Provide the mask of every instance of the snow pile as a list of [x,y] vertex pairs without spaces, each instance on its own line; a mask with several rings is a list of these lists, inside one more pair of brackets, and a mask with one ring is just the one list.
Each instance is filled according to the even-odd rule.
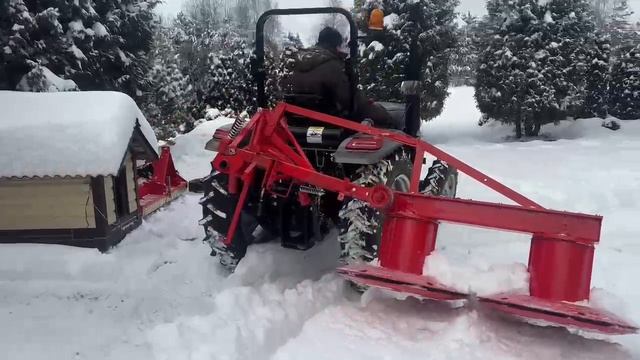
[[92,27],[92,29],[94,32],[96,36],[100,38],[109,36],[109,34],[106,28],[103,24],[99,22],[95,22]]
[[327,276],[316,282],[308,280],[303,281],[291,289],[280,283],[270,283],[255,287],[237,287],[225,290],[216,295],[214,302],[215,311],[211,315],[180,319],[174,323],[158,326],[149,334],[156,360],[192,359],[266,359],[290,338],[298,333],[307,320],[329,305],[337,302],[342,296],[341,291],[342,283],[333,276]]
[[134,101],[123,93],[109,92],[26,93],[22,92],[0,91],[0,106],[2,113],[0,120],[0,171],[0,177],[91,176],[117,174],[135,127],[137,123],[150,145],[156,150],[157,142],[153,131]]
[[97,250],[45,245],[2,245],[0,251],[0,323],[0,345],[3,359],[50,359],[54,360],[73,359],[153,359],[151,348],[147,341],[147,331],[158,325],[182,316],[210,313],[213,309],[209,298],[218,291],[224,278],[222,273],[208,255],[208,246],[199,241],[201,230],[197,225],[200,214],[196,196],[186,196],[147,220],[118,247],[108,254],[100,254]]
[[503,292],[520,293],[528,294],[529,276],[526,265],[521,263],[507,264],[493,264],[485,262],[478,264],[472,264],[468,263],[452,266],[448,259],[438,251],[434,251],[427,259],[422,273],[428,274],[438,279],[441,283],[461,292],[466,293],[475,294],[479,296],[488,296]]
[[74,81],[60,78],[52,72],[46,66],[37,65],[29,72],[22,77],[16,88],[18,91],[47,92],[74,91],[80,90]]
[[180,135],[175,138],[175,144],[172,149],[172,154],[179,172],[185,179],[190,180],[208,175],[211,171],[210,164],[216,153],[205,150],[205,146],[219,127],[233,123],[236,120],[228,116],[228,112],[222,112],[216,109],[207,109],[205,120],[200,121],[198,126],[190,132],[186,134]]

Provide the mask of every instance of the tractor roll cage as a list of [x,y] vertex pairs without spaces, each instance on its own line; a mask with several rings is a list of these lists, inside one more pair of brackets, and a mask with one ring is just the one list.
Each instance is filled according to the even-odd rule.
[[[350,82],[351,90],[352,95],[356,93],[358,81],[358,75],[356,67],[358,55],[358,28],[350,12],[342,8],[330,7],[319,7],[317,8],[274,9],[269,10],[262,14],[257,22],[256,29],[256,44],[255,57],[252,65],[253,73],[257,86],[257,96],[258,106],[264,108],[268,107],[268,103],[265,90],[266,72],[264,64],[265,62],[265,49],[264,28],[267,20],[273,16],[328,14],[340,14],[346,17],[350,26],[350,37],[349,42],[350,56],[346,61],[345,70]],[[354,98],[352,97],[351,111],[354,111]]]

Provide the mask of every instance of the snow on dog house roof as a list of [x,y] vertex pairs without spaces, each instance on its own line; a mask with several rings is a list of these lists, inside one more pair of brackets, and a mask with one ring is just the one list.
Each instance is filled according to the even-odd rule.
[[125,94],[116,92],[72,92],[40,93],[5,91],[0,91],[0,178],[17,177],[65,177],[111,175],[116,175],[130,146],[139,158],[152,160],[158,157],[157,140],[151,127],[133,100]]

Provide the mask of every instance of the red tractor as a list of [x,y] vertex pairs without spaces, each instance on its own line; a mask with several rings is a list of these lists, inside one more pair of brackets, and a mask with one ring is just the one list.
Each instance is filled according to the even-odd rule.
[[[299,250],[308,250],[325,237],[332,227],[338,228],[344,263],[370,261],[376,258],[380,239],[381,213],[360,200],[351,198],[344,199],[338,194],[291,181],[280,181],[273,192],[266,192],[260,187],[266,173],[259,172],[240,211],[240,225],[228,247],[220,235],[227,235],[233,214],[239,205],[238,195],[228,191],[229,175],[214,168],[213,173],[202,183],[206,194],[202,201],[204,217],[202,222],[215,254],[219,255],[222,264],[231,271],[244,255],[249,244],[280,238],[283,247]],[[385,185],[394,190],[405,192],[409,191],[415,152],[402,144],[379,137],[373,137],[336,125],[326,124],[301,115],[287,116],[287,129],[295,139],[296,145],[315,170],[323,174],[338,178],[344,178],[363,186]],[[357,66],[358,48],[356,24],[348,11],[337,8],[279,10],[268,11],[258,20],[256,58],[254,65],[260,106],[266,107],[263,26],[269,17],[277,15],[336,13],[345,15],[350,24],[350,55],[345,70],[355,91],[357,84]],[[426,194],[454,197],[457,185],[457,171],[440,161],[435,161],[420,185],[419,192]],[[414,101],[411,107],[397,103],[376,103],[386,109],[393,119],[389,132],[416,136],[420,124],[418,103]],[[221,140],[236,137],[244,124],[239,122],[230,126],[220,128],[206,147],[210,150],[218,152]],[[316,102],[306,94],[285,94],[288,103],[321,112],[328,113],[320,101]],[[308,198],[310,203],[301,203],[297,200],[302,196]],[[347,114],[349,120],[359,122],[363,120]]]
[[[338,228],[344,266],[337,271],[355,284],[365,287],[374,286],[422,298],[444,301],[469,299],[472,295],[447,287],[423,272],[425,259],[435,249],[439,222],[446,222],[532,234],[529,262],[530,284],[529,294],[501,294],[476,298],[477,302],[508,314],[559,325],[612,334],[633,333],[636,327],[606,312],[575,303],[589,299],[591,274],[595,245],[599,242],[602,217],[549,210],[437,148],[417,138],[420,99],[416,84],[419,77],[419,58],[412,52],[403,89],[407,99],[406,104],[381,103],[394,117],[396,125],[385,130],[359,123],[359,119],[333,116],[309,103],[296,103],[296,94],[291,94],[273,109],[266,109],[263,27],[270,16],[336,13],[346,16],[351,26],[350,56],[345,70],[355,91],[357,80],[357,28],[349,12],[336,8],[309,9],[279,9],[267,11],[258,21],[255,64],[260,109],[249,122],[239,119],[231,126],[218,129],[206,148],[218,153],[212,163],[213,173],[202,180],[204,195],[201,200],[204,216],[201,221],[213,250],[223,265],[233,270],[251,244],[279,239],[284,247],[299,250],[308,250],[334,227]],[[508,205],[456,199],[458,170],[519,205]],[[437,158],[423,176],[422,169],[426,152]],[[381,21],[380,11],[373,14]]]

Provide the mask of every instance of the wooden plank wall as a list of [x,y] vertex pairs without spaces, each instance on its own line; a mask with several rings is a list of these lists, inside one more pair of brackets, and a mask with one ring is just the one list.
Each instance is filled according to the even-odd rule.
[[58,178],[52,179],[36,179],[0,180],[0,230],[54,229],[78,229],[95,228],[95,220],[93,198],[90,185],[90,178],[62,179]]

